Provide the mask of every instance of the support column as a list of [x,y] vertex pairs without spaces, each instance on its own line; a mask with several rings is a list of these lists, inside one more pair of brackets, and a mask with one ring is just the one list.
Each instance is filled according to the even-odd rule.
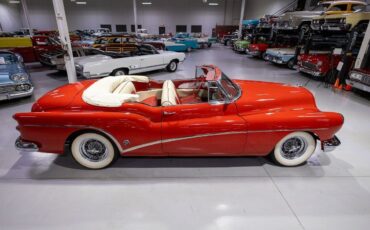
[[69,83],[72,83],[77,81],[75,66],[74,62],[72,49],[71,44],[68,27],[65,12],[63,0],[53,0],[53,3],[59,34],[62,47],[66,52],[64,56],[65,64]]
[[137,29],[138,31],[137,22],[137,11],[136,0],[133,0],[133,4],[134,18],[135,33],[137,36]]
[[364,59],[369,46],[370,40],[370,22],[367,27],[367,29],[364,37],[363,40],[361,47],[357,56],[357,57],[354,68],[359,68],[363,67],[363,61]]
[[245,4],[245,0],[242,0],[241,6],[241,10],[240,17],[239,26],[238,37],[241,38],[242,34],[242,24],[244,16]]
[[24,16],[26,23],[26,25],[29,31],[31,37],[32,35],[33,37],[33,28],[31,28],[30,24],[29,15],[28,8],[26,0],[21,0],[21,3]]

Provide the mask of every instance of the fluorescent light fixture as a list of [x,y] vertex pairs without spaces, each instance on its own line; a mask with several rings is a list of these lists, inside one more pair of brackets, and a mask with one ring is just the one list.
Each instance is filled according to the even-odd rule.
[[211,3],[211,2],[207,4],[210,6],[218,6],[219,4],[215,2]]
[[21,2],[18,0],[9,0],[9,3],[12,4],[18,4]]
[[142,2],[143,5],[152,5],[152,2]]
[[76,4],[81,5],[85,5],[88,3],[85,1],[76,1]]

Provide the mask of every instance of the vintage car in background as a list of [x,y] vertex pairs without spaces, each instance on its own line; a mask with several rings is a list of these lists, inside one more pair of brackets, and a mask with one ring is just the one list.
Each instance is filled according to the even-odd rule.
[[34,36],[32,37],[0,37],[0,50],[9,50],[22,56],[25,63],[39,61],[40,54],[50,51],[55,50],[60,50],[61,48],[60,43],[54,39],[47,36]]
[[76,69],[78,74],[86,78],[107,77],[105,76],[114,75],[116,76],[146,72],[154,70],[167,69],[167,71],[172,72],[176,71],[179,63],[182,63],[185,59],[185,54],[183,53],[169,51],[157,50],[153,46],[146,44],[134,46],[136,49],[130,52],[129,55],[121,56],[110,56],[101,54],[77,58],[75,61]]
[[183,44],[187,47],[187,51],[189,52],[194,49],[198,49],[200,47],[197,39],[193,38],[190,37],[188,33],[178,33],[171,39],[176,43]]
[[4,100],[8,100],[18,98],[32,96],[34,88],[30,80],[30,76],[25,67],[23,62],[23,58],[18,54],[8,51],[0,51],[0,101]]
[[119,34],[115,35],[113,35],[98,37],[95,41],[92,48],[97,48],[102,50],[104,51],[119,52],[123,52],[132,51],[136,49],[137,39],[135,35]]
[[236,33],[234,33],[230,35],[224,35],[221,40],[220,42],[226,46],[228,46],[232,45],[232,40],[236,39],[238,38],[238,34]]
[[215,38],[211,38],[202,33],[193,33],[191,36],[191,38],[193,38],[197,39],[198,45],[199,43],[199,48],[208,48],[206,47],[210,48],[212,45],[212,44],[216,42],[216,40]]
[[294,69],[295,62],[295,58],[296,48],[294,47],[292,48],[271,48],[267,49],[264,59],[273,63],[281,65],[287,65],[289,69]]
[[370,64],[362,69],[355,69],[351,71],[349,75],[349,79],[346,80],[347,85],[349,85],[354,88],[357,89],[367,92],[370,92]]
[[355,7],[366,5],[366,3],[359,1],[324,1],[319,3],[317,7],[309,11],[300,11],[288,12],[282,15],[278,20],[275,28],[278,30],[296,30],[301,31],[306,35],[311,29],[311,22],[314,17],[319,16],[323,14],[327,15],[344,14],[353,12],[357,8]]
[[97,29],[93,34],[92,32],[92,36],[98,37],[103,36],[107,36],[111,35],[111,31],[107,28],[101,28]]
[[260,20],[258,19],[247,19],[242,21],[242,26],[245,28],[243,29],[255,28],[260,22]]
[[186,45],[179,43],[178,43],[171,41],[164,41],[165,49],[165,50],[169,51],[180,52],[186,52],[188,50]]
[[33,104],[31,112],[18,113],[13,116],[18,123],[17,130],[21,133],[15,144],[20,151],[36,151],[60,154],[70,153],[79,164],[90,169],[100,169],[108,166],[120,156],[185,156],[189,157],[200,156],[271,156],[277,164],[285,166],[297,166],[307,161],[314,152],[318,141],[324,151],[330,151],[341,143],[335,135],[343,124],[344,119],[341,114],[333,112],[322,112],[317,108],[314,97],[308,90],[302,87],[277,83],[242,80],[231,80],[216,66],[206,65],[198,67],[194,78],[177,80],[155,81],[143,76],[121,76],[109,77],[98,80],[89,80],[65,85],[47,93]]
[[249,46],[251,42],[251,38],[249,37],[245,37],[247,38],[241,39],[236,40],[233,44],[233,50],[240,53],[245,53]]
[[325,15],[318,17],[314,17],[312,24],[312,29],[316,31],[318,30],[325,31],[337,31],[342,33],[347,32],[354,30],[359,33],[364,33],[370,20],[370,12],[366,12],[366,5],[360,5],[353,7],[354,13],[346,14]]

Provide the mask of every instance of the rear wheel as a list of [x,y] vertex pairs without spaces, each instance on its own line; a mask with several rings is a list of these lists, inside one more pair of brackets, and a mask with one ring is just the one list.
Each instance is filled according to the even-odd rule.
[[271,154],[271,158],[278,164],[284,166],[297,166],[307,161],[311,156],[314,152],[316,147],[316,142],[312,135],[308,133],[304,132],[295,132],[290,134],[289,134],[277,143],[274,150]]
[[114,76],[128,75],[128,73],[127,69],[116,69],[118,70],[114,70],[113,73]]
[[190,48],[189,46],[187,49],[187,52],[191,52],[192,50],[191,46]]
[[293,58],[289,60],[287,64],[288,68],[290,69],[294,69],[294,58]]
[[174,60],[172,60],[167,66],[166,68],[168,72],[175,72],[177,70],[178,62]]
[[110,140],[104,136],[96,133],[85,133],[76,137],[73,141],[71,145],[71,151],[72,155],[76,162],[85,167],[91,169],[100,169],[104,168],[108,166],[116,160],[118,156],[118,154],[114,146]]

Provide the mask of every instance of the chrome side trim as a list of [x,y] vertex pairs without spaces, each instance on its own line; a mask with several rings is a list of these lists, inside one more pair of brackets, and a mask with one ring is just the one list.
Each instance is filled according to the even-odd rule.
[[20,137],[18,137],[15,142],[15,146],[18,151],[29,152],[37,152],[39,150],[37,144],[31,142],[27,142],[23,141]]

